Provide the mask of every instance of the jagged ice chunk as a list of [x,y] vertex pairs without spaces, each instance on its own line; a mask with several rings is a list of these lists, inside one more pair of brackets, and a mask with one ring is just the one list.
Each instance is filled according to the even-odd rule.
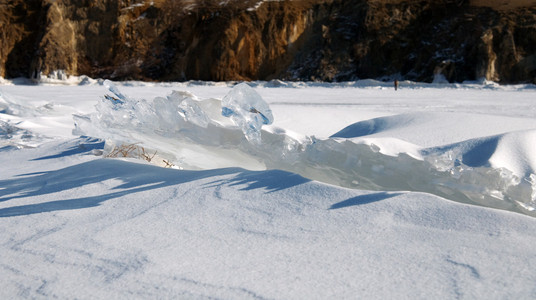
[[259,144],[261,143],[261,129],[262,125],[267,125],[273,123],[273,116],[270,107],[255,90],[245,83],[240,83],[233,88],[222,100],[222,115],[231,119],[235,125],[241,128],[247,140],[254,143]]

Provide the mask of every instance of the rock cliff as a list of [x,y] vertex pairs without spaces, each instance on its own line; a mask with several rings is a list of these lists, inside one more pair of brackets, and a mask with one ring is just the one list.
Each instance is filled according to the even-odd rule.
[[296,1],[180,0],[0,0],[0,77],[36,77],[62,69],[68,74],[117,79],[165,80],[268,80],[273,79],[338,81],[362,78],[406,79],[420,81],[447,80],[451,82],[484,78],[503,83],[536,82],[536,1],[526,0],[511,1],[451,0],[304,0]]

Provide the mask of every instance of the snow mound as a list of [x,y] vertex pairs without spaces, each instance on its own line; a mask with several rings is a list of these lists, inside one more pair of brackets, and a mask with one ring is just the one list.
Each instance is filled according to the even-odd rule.
[[245,84],[236,85],[223,99],[199,99],[190,93],[176,91],[165,97],[157,97],[152,100],[134,99],[123,94],[110,82],[106,82],[112,95],[106,95],[96,106],[97,113],[75,117],[74,134],[106,139],[105,152],[122,145],[137,145],[158,154],[159,159],[178,168],[192,170],[237,167],[252,170],[278,169],[295,173],[307,178],[345,187],[386,191],[403,190],[427,192],[460,202],[476,204],[531,214],[536,207],[536,184],[534,172],[534,155],[529,151],[534,142],[535,132],[515,133],[494,138],[471,140],[455,145],[423,150],[413,144],[394,138],[355,140],[350,137],[381,131],[410,121],[411,115],[387,119],[379,118],[371,124],[361,123],[336,134],[334,138],[322,139],[296,134],[274,126],[265,126],[273,121],[270,108],[255,91]]
[[414,113],[410,114],[406,114],[382,117],[366,120],[349,125],[331,136],[333,138],[353,138],[376,134],[394,129],[398,129],[412,125],[416,122],[420,124],[427,123],[433,121],[433,114],[421,114]]
[[447,161],[456,163],[460,162],[470,167],[481,167],[504,168],[509,170],[515,175],[519,177],[529,176],[535,172],[536,168],[536,154],[533,150],[533,147],[536,143],[536,130],[529,130],[527,131],[513,132],[505,134],[482,138],[474,139],[441,147],[437,147],[424,150],[422,151],[428,155],[447,154],[451,157]]
[[[534,211],[536,207],[536,154],[532,149],[536,142],[536,129],[528,131],[514,132],[495,136],[470,140],[445,146],[426,149],[422,151],[424,157],[434,165],[438,170],[445,171],[451,174],[461,182],[465,181],[469,184],[478,179],[484,181],[488,194],[497,199],[511,201],[516,203],[528,211]],[[482,192],[476,185],[474,189],[475,199]]]

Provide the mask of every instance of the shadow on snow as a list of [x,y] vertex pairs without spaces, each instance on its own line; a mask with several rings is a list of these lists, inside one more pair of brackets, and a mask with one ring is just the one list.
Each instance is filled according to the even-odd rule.
[[122,183],[112,188],[103,188],[103,192],[110,191],[112,192],[99,195],[40,203],[9,207],[0,209],[0,217],[6,217],[26,215],[47,212],[95,207],[108,200],[139,192],[170,186],[216,176],[236,174],[233,178],[220,181],[231,186],[247,185],[240,190],[266,189],[267,192],[273,192],[293,187],[311,181],[295,174],[278,170],[262,171],[258,172],[248,171],[238,168],[232,168],[198,171],[191,171],[167,169],[150,165],[129,162],[116,159],[98,159],[57,170],[20,175],[12,179],[0,180],[0,184],[3,188],[0,192],[0,202],[21,198],[48,195],[114,179],[120,180]]
[[401,195],[404,193],[396,193],[380,192],[368,194],[357,196],[353,198],[333,204],[329,209],[331,210],[336,209],[344,208],[357,205],[362,205],[372,203]]
[[79,154],[90,152],[93,150],[103,149],[105,144],[104,140],[99,139],[85,136],[82,136],[72,142],[71,141],[72,145],[68,146],[68,149],[60,153],[52,155],[42,157],[34,159],[35,161],[52,159],[57,158]]

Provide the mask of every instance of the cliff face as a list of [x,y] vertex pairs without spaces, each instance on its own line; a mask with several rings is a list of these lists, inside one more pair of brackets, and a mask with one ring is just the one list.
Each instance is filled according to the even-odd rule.
[[471,80],[483,77],[504,83],[536,82],[536,1],[523,0],[515,1],[519,5],[504,5],[505,1],[480,1],[424,0],[420,1],[378,0],[345,1],[340,0],[267,1],[207,0],[5,0],[0,5],[0,77],[34,77],[60,69],[70,74],[119,79],[164,80],[242,80],[273,79],[334,81],[362,78],[394,78],[427,81],[439,78],[455,81]]
[[533,62],[535,57],[536,9],[497,10],[487,7],[466,5],[460,6],[439,1],[390,1],[398,3],[385,3],[388,1],[370,1],[358,3],[351,1],[341,1],[330,6],[329,15],[318,22],[314,32],[322,33],[321,37],[313,39],[290,68],[291,76],[306,79],[309,75],[322,80],[347,80],[355,77],[366,78],[397,77],[420,81],[432,81],[437,73],[450,81],[460,81],[481,78],[507,83],[528,81],[536,83],[536,66]]

